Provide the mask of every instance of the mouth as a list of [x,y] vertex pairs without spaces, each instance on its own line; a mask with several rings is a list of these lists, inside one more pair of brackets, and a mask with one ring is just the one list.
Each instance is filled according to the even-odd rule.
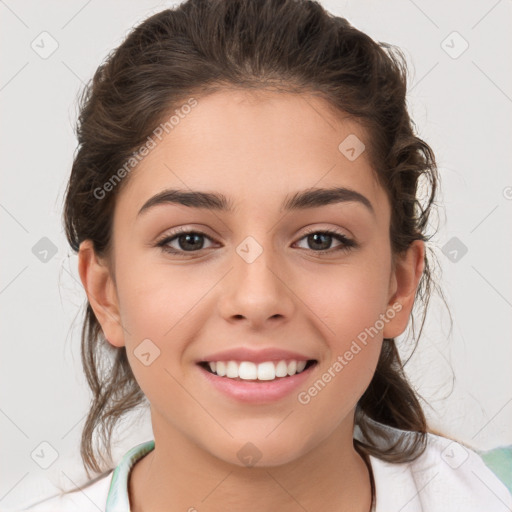
[[250,361],[202,361],[197,364],[206,371],[218,377],[238,381],[248,381],[259,382],[280,381],[308,371],[309,369],[317,364],[317,360],[313,359],[305,360],[288,359],[288,360],[283,359],[278,361],[268,361],[257,363]]

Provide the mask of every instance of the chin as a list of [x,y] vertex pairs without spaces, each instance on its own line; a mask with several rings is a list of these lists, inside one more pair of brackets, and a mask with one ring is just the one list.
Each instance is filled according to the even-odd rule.
[[229,464],[235,465],[239,467],[255,468],[274,467],[285,465],[295,461],[308,452],[310,448],[304,442],[305,436],[293,435],[289,435],[283,431],[279,435],[275,432],[266,437],[268,431],[262,434],[261,430],[252,436],[248,434],[225,442],[217,444],[209,450],[213,456]]

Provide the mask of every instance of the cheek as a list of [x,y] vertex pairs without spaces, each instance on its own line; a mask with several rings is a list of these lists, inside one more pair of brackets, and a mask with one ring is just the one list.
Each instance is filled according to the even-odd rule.
[[333,347],[341,350],[350,339],[355,339],[361,333],[375,325],[380,315],[386,311],[390,275],[387,271],[386,262],[375,263],[370,261],[365,264],[339,266],[335,272],[316,273],[312,287],[311,276],[303,279],[300,286],[300,293],[308,307],[322,322],[322,330]]
[[[174,265],[173,268],[164,264],[148,264],[147,260],[141,258],[139,264],[134,257],[127,265],[120,264],[116,271],[119,277],[118,281],[120,312],[123,319],[123,324],[132,336],[152,338],[156,340],[162,340],[174,335],[175,327],[190,314],[193,309],[201,300],[212,283],[212,276],[202,276],[200,271],[191,271],[192,267]],[[132,339],[132,343],[137,341]]]
[[382,315],[385,311],[388,276],[381,271],[369,271],[369,266],[365,272],[351,268],[340,274],[339,283],[334,280],[317,281],[314,293],[309,295],[307,303],[321,321],[315,322],[324,340],[326,352],[326,360],[321,360],[316,378],[309,388],[300,390],[298,401],[312,417],[323,417],[326,425],[337,425],[355,406],[372,380],[382,347],[382,332],[383,324]]
[[[390,260],[383,256],[381,261],[374,257],[359,261],[358,264],[341,266],[329,274],[317,276],[314,287],[304,281],[302,285],[306,304],[319,320],[316,324],[324,339],[328,355],[320,370],[320,382],[317,387],[322,390],[323,397],[317,401],[317,406],[335,403],[345,400],[354,405],[367,387],[373,376],[379,357],[383,340],[382,330],[385,324],[385,319],[389,280],[390,276],[388,271]],[[343,414],[339,409],[334,409],[331,414]],[[329,409],[323,412],[330,415]]]
[[[214,287],[218,277],[197,267],[182,265],[150,264],[144,257],[136,258],[132,253],[131,259],[124,261],[120,260],[116,266],[116,274],[118,278],[119,303],[127,354],[134,374],[138,383],[150,400],[172,389],[177,393],[171,393],[173,397],[180,397],[180,389],[173,376],[179,380],[184,378],[182,365],[187,346],[197,337],[205,318],[199,318],[206,308],[210,313],[212,307],[208,300],[208,291]],[[204,306],[210,304],[209,309]]]

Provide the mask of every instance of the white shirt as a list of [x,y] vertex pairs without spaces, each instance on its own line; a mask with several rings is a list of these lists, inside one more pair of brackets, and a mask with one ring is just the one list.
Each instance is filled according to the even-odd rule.
[[[370,460],[375,483],[376,499],[375,512],[512,512],[512,495],[503,482],[492,472],[478,453],[458,443],[446,438],[429,433],[427,437],[427,447],[422,455],[412,462],[398,463],[389,463],[371,455]],[[117,467],[91,481],[79,490],[51,497],[38,502],[23,510],[35,512],[129,512],[128,481],[130,470],[136,462],[154,448],[154,441],[152,440],[134,447],[125,454]],[[385,426],[388,431],[396,435],[404,434],[404,431]],[[355,431],[354,437],[359,438]]]

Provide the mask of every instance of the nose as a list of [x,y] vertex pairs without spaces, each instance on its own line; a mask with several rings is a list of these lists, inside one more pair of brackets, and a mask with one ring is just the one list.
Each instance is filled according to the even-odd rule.
[[265,248],[249,236],[245,241],[239,245],[233,255],[231,272],[229,272],[223,285],[219,302],[219,309],[222,316],[228,322],[245,322],[255,329],[263,327],[269,322],[286,322],[292,317],[295,306],[294,301],[293,285],[290,281],[290,274],[278,259],[270,248]]

